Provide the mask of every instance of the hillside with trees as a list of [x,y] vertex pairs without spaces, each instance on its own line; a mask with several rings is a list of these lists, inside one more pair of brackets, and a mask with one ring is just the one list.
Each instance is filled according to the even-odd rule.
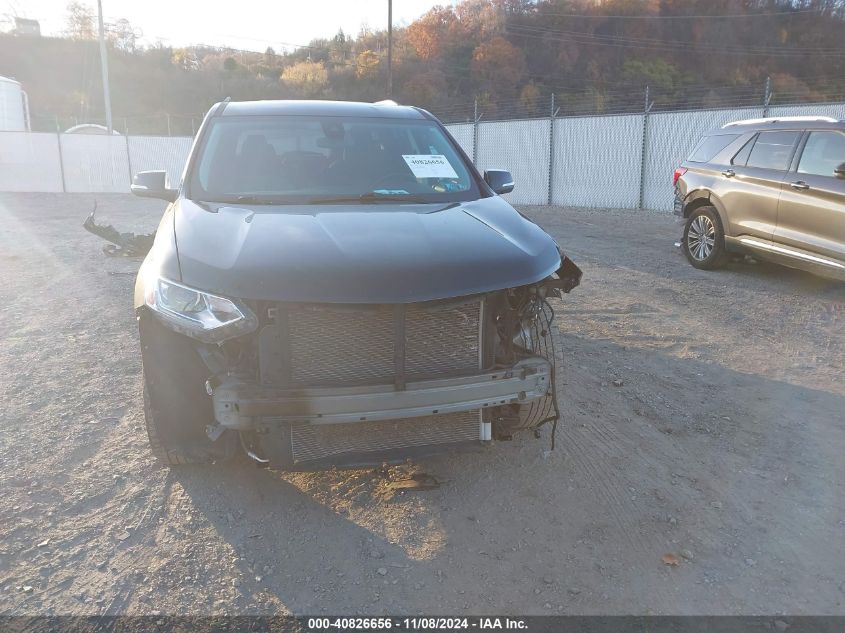
[[[437,6],[406,27],[393,29],[393,99],[421,106],[452,121],[471,117],[476,98],[486,118],[545,115],[553,92],[562,114],[635,111],[643,107],[645,85],[658,109],[743,105],[761,102],[768,76],[773,103],[839,100],[845,97],[845,0],[465,0],[454,6]],[[354,36],[342,32],[291,50],[242,51],[208,45],[177,48],[162,45],[138,46],[136,32],[124,19],[108,27],[112,98],[116,128],[139,132],[189,133],[211,104],[222,99],[319,98],[373,101],[387,97],[387,31],[364,30]],[[0,34],[0,74],[20,79],[29,93],[34,127],[53,130],[84,121],[102,121],[103,113],[95,14],[91,7],[74,1],[68,8],[64,37],[40,38]]]

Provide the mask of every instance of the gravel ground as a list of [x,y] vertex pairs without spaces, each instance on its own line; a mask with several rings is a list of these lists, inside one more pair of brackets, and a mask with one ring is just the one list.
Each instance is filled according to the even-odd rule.
[[[405,467],[444,479],[440,489],[392,495],[383,476],[370,470],[281,475],[243,463],[167,470],[156,465],[147,449],[142,416],[139,357],[131,301],[135,261],[103,257],[100,241],[80,228],[95,198],[89,195],[1,194],[0,216],[0,614],[458,613],[462,614],[845,614],[845,495],[845,388],[843,384],[845,285],[775,266],[743,263],[714,274],[696,271],[672,245],[679,232],[671,216],[640,211],[527,208],[585,271],[583,285],[568,296],[557,318],[566,345],[561,400],[564,412],[555,450],[549,453],[550,429],[473,453],[431,459]],[[100,195],[99,216],[128,231],[154,228],[163,206],[120,195]]]

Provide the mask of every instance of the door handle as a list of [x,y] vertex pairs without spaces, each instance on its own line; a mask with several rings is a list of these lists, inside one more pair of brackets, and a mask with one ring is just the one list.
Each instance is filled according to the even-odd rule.
[[731,169],[726,169],[721,172],[723,176],[730,178],[734,177],[735,175],[735,171]]
[[808,184],[807,184],[803,181],[797,181],[790,184],[791,188],[795,189],[796,190],[806,190],[810,188]]

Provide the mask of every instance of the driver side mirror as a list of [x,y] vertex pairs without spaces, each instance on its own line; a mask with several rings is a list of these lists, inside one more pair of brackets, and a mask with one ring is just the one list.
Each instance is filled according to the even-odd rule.
[[507,170],[491,169],[485,171],[483,177],[485,181],[496,194],[506,194],[512,192],[514,188],[514,183],[512,175]]
[[161,199],[171,202],[175,201],[178,195],[178,190],[170,188],[166,171],[162,170],[146,171],[139,172],[134,176],[131,188],[132,194],[142,197]]
[[834,176],[838,178],[845,178],[845,162],[837,166],[834,170]]

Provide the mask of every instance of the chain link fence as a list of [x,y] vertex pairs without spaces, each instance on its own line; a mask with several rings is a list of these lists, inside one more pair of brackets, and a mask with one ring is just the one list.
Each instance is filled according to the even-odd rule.
[[[654,100],[647,90],[637,111],[630,99],[614,109],[604,95],[605,111],[587,116],[572,115],[578,105],[573,98],[563,99],[552,95],[545,104],[534,102],[528,108],[501,103],[490,109],[480,102],[473,103],[467,114],[438,113],[457,142],[479,169],[501,168],[512,171],[516,184],[514,192],[505,196],[514,204],[581,206],[599,208],[645,208],[670,211],[673,205],[672,172],[689,154],[703,134],[730,121],[768,116],[815,115],[845,120],[845,98],[836,102],[793,105],[773,102],[770,90],[754,105],[744,104],[745,97],[727,107],[672,111],[662,110],[657,96]],[[143,135],[140,127],[133,135],[77,134],[56,133],[63,123],[58,120],[50,132],[0,132],[0,191],[128,192],[132,173],[147,169],[166,169],[172,182],[179,182],[199,117],[186,129],[191,120],[179,120],[181,135]],[[170,133],[176,131],[175,116],[170,121]],[[500,119],[496,117],[516,115],[520,118]],[[159,130],[167,121],[158,121]]]
[[[121,135],[180,136],[193,136],[204,118],[204,114],[187,115],[162,113],[158,114],[131,116],[116,116],[113,120],[113,130]],[[46,115],[37,113],[30,116],[30,127],[33,132],[50,132],[54,133],[72,131],[80,126],[89,127],[93,126],[106,127],[106,117],[96,115],[83,117],[63,115]]]
[[764,115],[762,107],[729,109],[695,111],[680,113],[649,113],[646,117],[644,153],[641,165],[642,185],[642,200],[638,197],[626,206],[640,206],[653,209],[672,209],[675,190],[670,186],[673,172],[687,157],[704,134],[729,122],[743,119],[758,118]]
[[771,105],[768,98],[757,105],[680,111],[663,111],[656,109],[654,101],[644,99],[639,112],[606,114],[587,116],[561,116],[553,95],[546,108],[547,116],[512,120],[488,120],[481,104],[473,104],[470,122],[447,123],[447,127],[479,169],[498,168],[511,170],[517,187],[507,197],[512,203],[593,207],[598,208],[644,208],[671,211],[673,204],[672,172],[687,157],[704,134],[731,121],[753,118],[792,116],[825,116],[845,121],[845,102],[789,105]]
[[547,200],[547,192],[549,180],[550,132],[550,121],[538,119],[480,123],[476,134],[475,163],[480,170],[501,168],[509,170],[519,185],[507,198],[514,204],[545,204]]
[[554,119],[555,146],[549,160],[553,163],[552,184],[549,194],[541,204],[557,204],[571,206],[627,208],[637,205],[640,176],[638,167],[641,163],[643,115],[611,115],[603,117],[579,117]]
[[0,191],[15,192],[64,192],[73,193],[128,192],[134,172],[152,169],[165,169],[172,183],[179,183],[192,142],[192,137],[173,137],[133,136],[94,134],[63,134],[39,132],[14,132],[2,131],[0,135]]
[[548,118],[554,115],[561,117],[577,117],[640,114],[647,110],[651,112],[686,112],[698,110],[724,110],[767,107],[775,112],[778,107],[804,104],[837,103],[845,102],[845,83],[840,81],[796,86],[780,84],[781,80],[773,82],[768,78],[756,84],[730,85],[722,86],[710,84],[676,86],[666,85],[649,86],[637,81],[616,82],[611,85],[597,84],[589,89],[543,88],[546,92],[541,96],[536,88],[533,94],[529,91],[519,98],[490,100],[483,96],[464,102],[429,108],[446,124],[472,123],[477,119],[485,121]]

